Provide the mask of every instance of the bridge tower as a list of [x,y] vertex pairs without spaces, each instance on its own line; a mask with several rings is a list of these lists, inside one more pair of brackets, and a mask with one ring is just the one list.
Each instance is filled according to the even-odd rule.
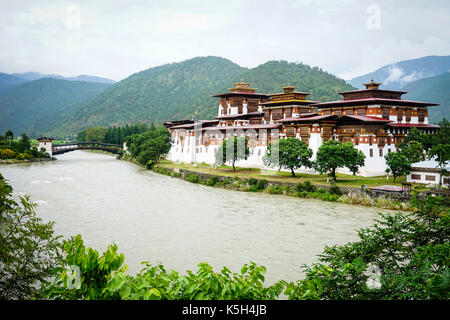
[[39,137],[41,138],[37,138],[37,139],[39,143],[38,150],[41,151],[41,148],[44,148],[46,153],[48,153],[52,158],[52,138],[44,137]]

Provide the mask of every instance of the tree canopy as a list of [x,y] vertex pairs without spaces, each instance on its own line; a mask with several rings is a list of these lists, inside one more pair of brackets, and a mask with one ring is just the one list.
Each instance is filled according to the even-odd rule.
[[396,152],[391,152],[385,156],[386,164],[388,168],[386,170],[387,173],[392,173],[395,182],[396,178],[410,173],[412,169],[411,164],[406,157],[406,156],[400,153]]
[[336,169],[346,167],[354,174],[358,173],[359,168],[365,165],[365,155],[361,151],[356,149],[352,143],[348,142],[343,144],[334,140],[329,140],[321,145],[317,152],[316,159],[314,163],[314,168],[321,173],[329,172],[334,182],[336,180]]
[[221,146],[216,150],[215,157],[216,161],[216,165],[222,165],[228,162],[232,165],[234,172],[235,170],[235,162],[239,160],[245,160],[249,157],[250,151],[248,145],[248,137],[233,137],[223,141]]
[[288,138],[276,140],[276,142],[271,142],[268,147],[268,153],[264,157],[264,163],[269,166],[281,167],[286,168],[291,170],[292,176],[296,176],[294,170],[303,166],[309,168],[312,166],[311,158],[313,154],[312,149],[308,148],[305,142],[295,138],[287,137]]

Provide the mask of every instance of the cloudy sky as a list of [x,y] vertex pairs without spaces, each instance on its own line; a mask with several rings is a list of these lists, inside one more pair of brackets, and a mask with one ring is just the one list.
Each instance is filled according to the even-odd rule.
[[450,1],[446,0],[266,0],[127,0],[89,0],[85,1],[45,0],[0,0],[0,72],[8,73],[33,71],[71,76],[89,74],[120,80],[136,72],[162,64],[181,61],[198,56],[221,56],[246,67],[254,67],[269,60],[284,60],[318,66],[345,79],[349,79],[372,71],[386,64],[398,61],[430,55],[450,55]]

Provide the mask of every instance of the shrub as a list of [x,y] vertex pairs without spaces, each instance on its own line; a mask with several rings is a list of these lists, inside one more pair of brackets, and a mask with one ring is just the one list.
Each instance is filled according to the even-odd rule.
[[318,189],[309,181],[306,181],[303,183],[303,187],[304,191],[310,192],[314,192]]
[[268,184],[268,181],[264,179],[260,180],[258,180],[257,186],[259,190],[263,190],[267,188]]
[[271,194],[282,194],[283,192],[283,188],[279,185],[272,185],[267,188],[268,193]]
[[366,206],[373,206],[375,205],[375,201],[368,195],[364,193],[359,194],[351,193],[351,194],[340,196],[340,201],[347,204],[356,204]]
[[337,184],[332,184],[329,189],[328,192],[335,195],[341,195],[343,194],[341,190],[335,185]]
[[194,183],[199,183],[200,181],[200,177],[198,175],[194,174],[186,174],[184,178],[184,180]]
[[304,186],[301,182],[297,184],[296,184],[294,188],[294,190],[298,193],[300,193],[306,190],[304,190]]
[[214,176],[210,178],[206,181],[206,185],[209,186],[216,186],[218,184],[219,180],[219,178],[215,176]]
[[180,178],[181,177],[181,173],[177,172],[173,172],[172,175],[172,177],[176,178]]
[[5,149],[0,149],[0,158],[3,159],[11,159],[15,157],[15,152],[7,148]]

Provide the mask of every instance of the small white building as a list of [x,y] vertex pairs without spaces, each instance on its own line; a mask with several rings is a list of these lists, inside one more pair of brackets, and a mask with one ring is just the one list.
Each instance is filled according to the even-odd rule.
[[45,149],[45,152],[49,154],[51,158],[53,156],[52,149],[52,143],[53,139],[52,138],[44,137],[39,137],[41,138],[37,138],[37,139],[39,143],[38,150],[40,151],[44,149]]
[[[423,184],[436,184],[436,185],[440,183],[441,175],[441,170],[437,161],[432,159],[432,160],[423,161],[411,164],[413,169],[409,175],[407,175],[407,182]],[[444,175],[442,183],[445,186],[449,187],[450,183],[450,178],[445,176]],[[444,166],[445,171],[450,171],[450,162],[447,162]]]

